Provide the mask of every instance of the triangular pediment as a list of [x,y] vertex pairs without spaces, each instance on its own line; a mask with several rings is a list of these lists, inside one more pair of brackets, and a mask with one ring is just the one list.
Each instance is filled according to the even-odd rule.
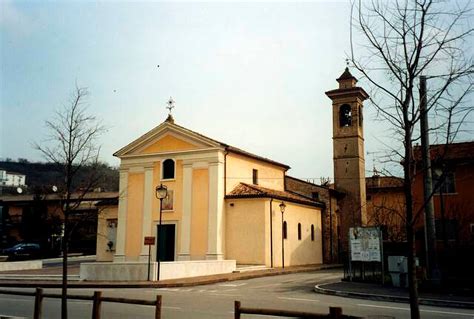
[[120,157],[145,155],[154,154],[185,151],[222,147],[221,143],[189,130],[173,123],[164,122],[132,142],[115,153],[114,156]]

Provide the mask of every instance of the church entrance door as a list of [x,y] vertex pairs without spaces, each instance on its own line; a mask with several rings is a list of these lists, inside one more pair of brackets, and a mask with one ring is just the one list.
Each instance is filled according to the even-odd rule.
[[157,255],[160,261],[174,261],[175,253],[175,224],[162,224],[161,227],[157,224],[157,232],[159,229],[159,242],[157,246]]

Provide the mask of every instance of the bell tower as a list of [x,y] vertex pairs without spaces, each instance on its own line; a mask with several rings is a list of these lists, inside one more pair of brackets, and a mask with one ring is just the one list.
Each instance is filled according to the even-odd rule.
[[352,75],[347,67],[337,81],[340,87],[325,93],[332,100],[333,116],[333,149],[334,177],[335,189],[345,194],[343,198],[338,201],[338,205],[340,213],[340,218],[339,223],[340,227],[339,236],[342,251],[348,251],[348,235],[349,227],[366,225],[366,196],[365,173],[364,143],[363,126],[363,101],[368,98],[368,94],[361,88],[356,86],[357,79]]

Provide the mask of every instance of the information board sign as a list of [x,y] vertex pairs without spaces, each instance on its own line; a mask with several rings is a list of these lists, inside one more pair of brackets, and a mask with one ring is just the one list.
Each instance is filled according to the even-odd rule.
[[144,239],[144,245],[155,245],[155,237],[153,236],[145,236]]
[[381,233],[379,227],[353,227],[349,229],[349,237],[351,257],[351,261],[381,261]]

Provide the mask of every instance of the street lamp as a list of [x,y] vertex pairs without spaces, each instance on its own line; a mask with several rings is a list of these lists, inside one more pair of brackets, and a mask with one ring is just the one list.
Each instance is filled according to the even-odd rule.
[[157,253],[157,279],[159,282],[160,278],[160,255],[161,251],[160,242],[160,233],[162,222],[162,203],[163,199],[167,197],[168,191],[167,193],[167,188],[165,185],[161,184],[160,185],[156,187],[155,192],[156,198],[160,200],[160,209],[159,224],[157,232],[157,248],[158,246]]
[[439,201],[439,208],[441,219],[441,226],[442,236],[444,247],[446,250],[447,242],[446,226],[444,207],[443,188],[445,184],[446,180],[445,170],[441,167],[438,167],[434,169],[435,173],[438,177],[438,181]]
[[282,268],[284,268],[284,236],[285,232],[284,225],[284,214],[286,206],[284,202],[283,202],[279,205],[282,216],[282,237],[281,235],[282,241]]

